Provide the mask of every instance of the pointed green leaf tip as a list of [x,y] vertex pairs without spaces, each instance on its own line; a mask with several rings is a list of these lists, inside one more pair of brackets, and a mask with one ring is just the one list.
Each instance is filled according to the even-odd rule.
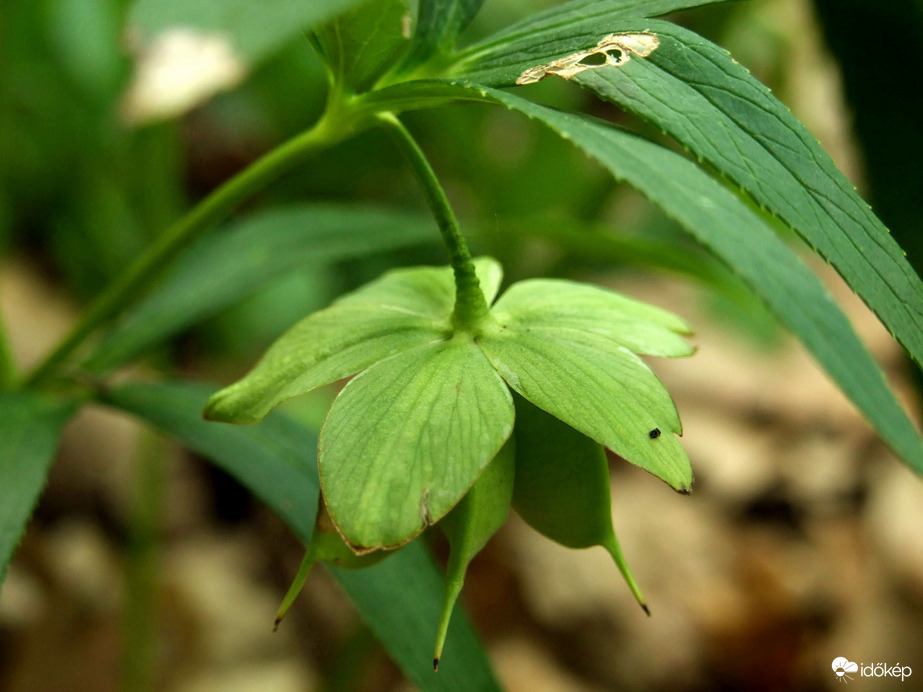
[[278,610],[275,620],[273,631],[277,631],[280,624],[302,589],[313,565],[321,562],[348,569],[360,569],[376,564],[394,553],[381,551],[363,555],[356,555],[343,540],[334,527],[321,496],[311,538],[298,571]]
[[[673,315],[609,291],[561,280],[529,280],[513,286],[499,301],[474,335],[454,332],[450,323],[456,295],[451,268],[414,268],[390,273],[302,321],[275,343],[250,375],[213,396],[205,409],[207,418],[238,423],[256,423],[283,400],[359,372],[338,395],[326,418],[319,440],[319,465],[322,490],[331,519],[352,548],[358,553],[403,545],[446,514],[462,499],[513,432],[514,409],[509,387],[597,443],[610,448],[685,493],[693,484],[690,464],[675,435],[682,431],[673,401],[638,354],[681,357],[693,351],[681,336],[690,332],[688,326]],[[502,273],[494,259],[475,260],[478,278],[488,304],[496,297]]]
[[434,656],[434,670],[438,668],[450,620],[455,604],[463,586],[468,564],[505,522],[508,515],[512,497],[515,472],[515,439],[511,437],[488,466],[471,489],[452,511],[439,524],[450,542],[450,554],[447,569],[446,590],[442,614],[438,628]]

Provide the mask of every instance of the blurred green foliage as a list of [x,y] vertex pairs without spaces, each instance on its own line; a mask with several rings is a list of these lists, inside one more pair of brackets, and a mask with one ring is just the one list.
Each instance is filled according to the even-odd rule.
[[[4,247],[28,253],[81,299],[94,294],[190,205],[267,150],[311,125],[323,109],[327,80],[308,41],[300,38],[276,53],[241,88],[215,98],[179,122],[131,129],[120,119],[120,102],[130,76],[129,40],[120,31],[127,5],[124,0],[40,0],[5,4],[0,10],[0,234]],[[476,251],[492,253],[505,265],[510,282],[532,274],[561,275],[651,267],[695,277],[711,288],[709,302],[758,342],[772,342],[777,329],[756,301],[658,212],[629,189],[619,189],[601,169],[552,132],[507,112],[478,105],[458,105],[406,117],[446,186]],[[252,356],[297,317],[398,264],[443,262],[435,227],[432,243],[289,273],[263,293],[196,329],[196,353],[232,350]],[[420,192],[390,143],[374,130],[335,148],[280,180],[244,207],[242,214],[281,203],[316,200],[382,203],[404,208],[421,208]],[[664,139],[645,125],[563,81],[549,80],[536,87],[537,98],[548,105],[592,113]],[[698,32],[720,40],[750,19],[746,7],[709,7],[684,15]],[[521,0],[492,0],[478,16],[463,42],[472,42],[537,8]],[[781,51],[770,46],[759,76],[770,83],[785,71]]]

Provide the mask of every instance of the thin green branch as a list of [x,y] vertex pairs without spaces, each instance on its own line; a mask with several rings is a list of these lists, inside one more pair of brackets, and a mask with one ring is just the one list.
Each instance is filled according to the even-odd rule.
[[5,391],[10,389],[14,386],[16,378],[16,370],[14,358],[13,358],[6,331],[5,322],[1,314],[0,316],[0,391]]
[[336,114],[329,112],[311,129],[281,145],[267,154],[213,192],[157,239],[141,257],[108,285],[89,307],[68,335],[24,381],[24,386],[31,386],[42,382],[56,371],[94,331],[116,316],[138,298],[153,282],[167,265],[196,238],[222,220],[240,203],[315,153],[340,141],[358,128],[343,113]]
[[382,113],[377,116],[382,126],[408,159],[417,178],[420,183],[449,253],[450,261],[455,276],[456,298],[452,324],[459,330],[473,332],[488,314],[488,309],[466,242],[460,231],[458,222],[435,173],[418,143],[393,113]]

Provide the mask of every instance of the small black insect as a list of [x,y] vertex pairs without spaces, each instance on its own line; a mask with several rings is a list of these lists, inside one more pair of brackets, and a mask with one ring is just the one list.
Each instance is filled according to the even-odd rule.
[[649,432],[649,436],[651,439],[655,439],[659,437],[661,434],[661,432],[659,428],[655,428]]

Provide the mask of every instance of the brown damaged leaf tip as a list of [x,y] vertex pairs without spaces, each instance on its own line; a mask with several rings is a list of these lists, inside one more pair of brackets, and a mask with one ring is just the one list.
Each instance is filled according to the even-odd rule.
[[577,52],[544,65],[533,67],[524,71],[516,81],[517,86],[535,83],[549,75],[556,75],[568,80],[585,71],[607,66],[620,66],[630,61],[632,53],[640,57],[648,57],[660,44],[659,38],[654,34],[645,32],[631,32],[610,34],[599,41],[597,45],[589,50]]
[[440,660],[439,658],[434,658],[433,661],[433,670],[434,672],[438,672],[438,668]]

